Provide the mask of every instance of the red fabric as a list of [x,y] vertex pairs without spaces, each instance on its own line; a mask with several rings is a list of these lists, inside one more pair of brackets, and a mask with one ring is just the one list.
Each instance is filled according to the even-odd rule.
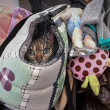
[[[0,46],[2,44],[7,37],[7,34],[10,26],[12,15],[14,11],[14,10],[6,7],[0,6]],[[16,24],[23,19],[23,17],[19,12],[16,18],[15,17],[16,23]]]

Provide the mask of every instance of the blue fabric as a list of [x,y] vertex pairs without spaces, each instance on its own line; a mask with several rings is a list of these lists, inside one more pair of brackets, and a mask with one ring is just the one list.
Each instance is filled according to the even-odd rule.
[[92,25],[91,24],[87,24],[87,26],[94,30],[94,32],[97,32],[96,28]]
[[[67,28],[68,33],[71,38],[72,38],[72,34],[75,28],[80,28],[80,24],[81,20],[79,15],[75,14],[71,16],[68,21]],[[82,38],[83,40],[86,34],[86,32],[83,32],[82,34]]]

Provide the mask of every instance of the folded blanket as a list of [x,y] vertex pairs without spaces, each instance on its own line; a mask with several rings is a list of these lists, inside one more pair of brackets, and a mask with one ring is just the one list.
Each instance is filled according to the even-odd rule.
[[84,10],[84,12],[82,16],[81,23],[80,25],[82,30],[86,32],[87,34],[91,36],[96,43],[98,45],[104,50],[109,50],[110,48],[110,33],[108,28],[106,24],[107,20],[106,22],[106,16],[110,10],[109,5],[110,7],[110,1],[108,0],[94,0],[88,4]]

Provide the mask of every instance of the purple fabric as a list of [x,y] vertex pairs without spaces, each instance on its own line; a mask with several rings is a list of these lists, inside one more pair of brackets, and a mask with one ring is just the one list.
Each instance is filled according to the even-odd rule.
[[23,14],[23,18],[25,18],[32,14],[31,12],[23,8],[19,7],[18,6],[18,11],[19,11],[22,16]]
[[16,24],[15,18],[17,17],[18,13],[20,13],[23,17],[23,19],[27,17],[32,14],[31,12],[25,9],[20,7],[17,7],[13,9],[14,11],[12,17],[11,23],[8,31],[7,36],[8,38],[8,36],[15,26]]
[[10,91],[12,87],[12,86],[11,82],[15,80],[15,76],[13,72],[9,69],[7,68],[3,68],[0,73],[0,81],[3,87],[6,91]]

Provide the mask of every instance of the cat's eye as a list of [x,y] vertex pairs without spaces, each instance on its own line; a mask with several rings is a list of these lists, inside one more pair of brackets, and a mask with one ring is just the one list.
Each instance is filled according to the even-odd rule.
[[34,55],[35,54],[34,50],[30,49],[27,51],[29,55]]
[[43,51],[44,54],[48,54],[50,51],[50,49],[49,48],[45,48]]

